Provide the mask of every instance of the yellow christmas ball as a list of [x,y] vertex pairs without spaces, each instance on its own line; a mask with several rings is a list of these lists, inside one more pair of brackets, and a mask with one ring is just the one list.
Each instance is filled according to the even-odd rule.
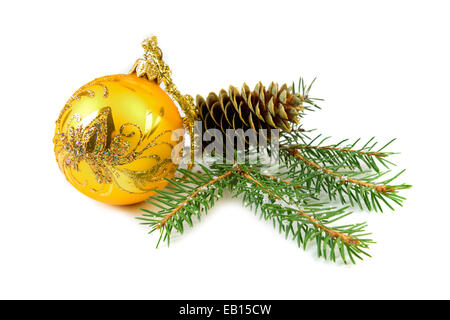
[[167,183],[166,178],[172,178],[178,166],[171,160],[178,141],[171,138],[173,130],[184,128],[177,108],[171,99],[156,83],[132,74],[108,76],[96,79],[77,90],[64,107],[57,120],[54,140],[56,161],[69,182],[82,193],[92,198],[109,204],[124,205],[141,202],[153,194],[155,189],[162,189]]

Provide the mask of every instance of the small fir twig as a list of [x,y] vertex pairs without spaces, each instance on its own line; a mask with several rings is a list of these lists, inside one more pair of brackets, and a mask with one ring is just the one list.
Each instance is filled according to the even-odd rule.
[[283,178],[284,183],[280,183],[280,177],[260,173],[260,166],[240,165],[219,165],[215,164],[208,168],[203,167],[205,173],[201,174],[180,170],[187,177],[182,181],[171,181],[174,185],[170,187],[179,192],[176,196],[162,190],[150,202],[161,209],[157,212],[144,209],[144,215],[139,218],[143,223],[152,227],[151,231],[160,230],[160,241],[165,240],[170,244],[170,234],[174,229],[182,233],[184,223],[193,226],[192,217],[195,213],[200,218],[200,212],[206,212],[205,208],[210,208],[219,195],[226,189],[235,197],[242,195],[244,204],[258,213],[266,220],[272,220],[279,230],[296,239],[299,246],[307,247],[307,243],[314,237],[320,245],[320,255],[335,260],[337,250],[345,262],[363,254],[367,254],[364,250],[372,240],[360,239],[359,235],[366,224],[337,227],[328,226],[349,214],[344,209],[324,208],[325,204],[319,203],[312,196],[313,192],[304,188],[299,189],[297,184],[293,184]]
[[383,185],[379,185],[368,183],[364,181],[359,180],[350,178],[347,178],[341,174],[335,172],[326,168],[323,168],[314,162],[305,158],[300,154],[296,148],[286,148],[287,151],[293,156],[299,159],[308,165],[322,172],[336,177],[341,180],[341,184],[346,184],[350,183],[376,190],[377,192],[381,193],[396,192],[395,188],[393,187]]
[[226,178],[233,174],[233,171],[229,170],[220,176],[213,179],[203,185],[202,186],[197,188],[193,193],[186,197],[186,199],[181,202],[177,207],[173,209],[170,213],[166,214],[159,224],[155,227],[158,229],[164,227],[167,222],[168,221],[176,214],[190,201],[194,198],[203,190],[216,183],[221,180]]
[[[344,204],[348,203],[352,206],[357,206],[361,209],[366,208],[370,210],[383,211],[382,203],[393,210],[392,202],[401,206],[405,198],[398,194],[400,190],[410,188],[408,184],[390,185],[397,178],[405,171],[403,170],[390,179],[380,180],[380,178],[391,172],[389,166],[395,165],[387,158],[396,153],[383,151],[388,146],[396,139],[392,140],[377,150],[374,149],[377,144],[373,137],[360,148],[355,148],[360,139],[348,145],[343,146],[347,139],[325,148],[320,148],[329,137],[323,138],[319,135],[312,139],[293,132],[284,135],[281,148],[281,157],[290,173],[298,178],[306,179],[306,186],[315,189],[318,193],[325,192],[331,200],[339,199]],[[387,170],[381,170],[376,161],[384,166]]]

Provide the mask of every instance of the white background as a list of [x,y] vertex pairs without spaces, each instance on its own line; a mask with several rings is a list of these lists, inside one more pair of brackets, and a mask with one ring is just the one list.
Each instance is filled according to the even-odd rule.
[[[3,3],[0,12],[1,132],[0,298],[144,298],[148,299],[203,298],[267,299],[334,298],[449,298],[449,238],[450,214],[447,201],[449,184],[448,146],[450,47],[449,42],[450,21],[448,1],[203,1],[129,1],[17,1]],[[148,236],[145,229],[135,219],[139,206],[123,208],[104,205],[82,195],[66,182],[54,160],[52,140],[55,119],[68,97],[81,85],[99,76],[126,72],[141,54],[140,40],[151,34],[157,35],[178,87],[185,93],[204,94],[234,84],[277,81],[290,83],[302,76],[310,80],[318,76],[314,94],[325,99],[323,110],[305,118],[305,124],[337,139],[376,136],[382,142],[398,137],[391,150],[403,152],[394,159],[406,172],[402,180],[415,186],[403,194],[409,197],[403,208],[382,214],[359,213],[356,220],[367,221],[376,243],[371,249],[372,258],[353,266],[335,264],[316,258],[313,250],[304,252],[273,230],[270,223],[259,220],[236,200],[224,199],[193,229],[173,241],[170,248],[155,249],[156,236]]]

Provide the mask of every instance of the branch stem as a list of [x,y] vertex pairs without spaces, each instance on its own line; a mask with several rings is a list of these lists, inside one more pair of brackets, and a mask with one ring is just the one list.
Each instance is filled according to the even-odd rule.
[[320,167],[319,165],[312,161],[305,158],[300,154],[296,148],[288,147],[287,146],[286,150],[293,156],[304,162],[306,164],[312,167],[317,170],[321,171],[326,174],[334,176],[340,179],[343,184],[353,183],[363,187],[371,188],[380,193],[390,193],[396,191],[394,188],[382,185],[377,185],[373,184],[363,181],[344,177],[344,176],[329,169]]
[[290,146],[290,148],[301,149],[317,149],[339,151],[343,152],[358,153],[362,155],[380,157],[386,157],[387,155],[386,153],[382,152],[368,152],[360,150],[355,150],[347,148],[343,148],[328,146],[321,146],[301,145],[297,145],[293,146]]
[[265,174],[261,175],[276,182],[281,182],[288,185],[292,185],[296,188],[302,188],[302,186],[300,185],[293,185],[290,181],[281,179],[271,175]]
[[[328,234],[333,238],[340,238],[344,243],[357,246],[361,243],[359,241],[354,239],[349,235],[347,235],[327,227],[322,224],[316,219],[299,209],[298,210],[298,214],[306,218],[310,222],[317,228],[322,230]],[[238,172],[243,176],[248,179],[257,184],[262,188],[272,197],[285,202],[289,205],[292,205],[277,195],[274,195],[271,191],[264,187],[261,183],[238,167],[236,167]],[[279,179],[273,176],[267,175],[262,175],[275,181],[279,181]],[[281,181],[285,183],[291,184],[289,181],[283,180]],[[295,187],[301,187],[300,185]]]
[[270,196],[278,200],[283,200],[280,196],[275,194],[269,190],[269,189],[264,186],[257,180],[249,174],[243,170],[238,166],[236,166],[236,171],[243,177],[251,181],[256,184],[264,190]]
[[[195,191],[191,194],[174,209],[164,217],[156,227],[158,229],[163,228],[168,221],[175,215],[190,201],[194,198],[204,189],[234,174],[238,174],[254,183],[260,187],[272,197],[282,201],[286,201],[272,192],[260,182],[236,164],[234,168],[215,178],[195,189]],[[311,216],[300,209],[297,210],[298,214],[305,218],[317,228],[330,235],[331,238],[339,239],[343,242],[352,245],[357,246],[361,243],[350,236],[327,227]],[[279,179],[273,176],[268,175],[264,175],[265,177],[279,181]],[[282,180],[284,183],[291,184],[289,181]],[[304,158],[303,157],[304,161],[309,161]],[[312,161],[309,165],[313,165]],[[318,169],[321,168],[316,165]]]
[[225,173],[211,180],[207,183],[198,188],[182,202],[174,209],[171,212],[164,216],[164,217],[161,221],[155,228],[159,229],[163,228],[168,221],[182,208],[191,200],[196,197],[201,190],[205,189],[221,180],[222,180],[232,175],[234,170],[230,170]]
[[298,214],[304,217],[314,225],[315,227],[320,229],[330,235],[330,237],[337,239],[337,238],[341,239],[344,243],[357,246],[361,243],[359,241],[354,239],[349,235],[347,235],[332,229],[324,226],[325,225],[320,224],[318,220],[307,214],[301,210],[300,211],[299,209]]

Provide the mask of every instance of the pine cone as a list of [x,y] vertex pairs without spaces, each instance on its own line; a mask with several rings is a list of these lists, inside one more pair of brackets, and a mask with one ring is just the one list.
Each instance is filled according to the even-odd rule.
[[206,100],[197,94],[196,102],[200,117],[203,123],[203,130],[215,128],[225,133],[227,129],[243,129],[244,131],[250,128],[257,130],[262,129],[266,129],[270,135],[270,129],[278,129],[289,132],[291,128],[290,122],[299,124],[299,112],[303,110],[303,97],[293,94],[286,84],[278,88],[278,84],[273,83],[266,89],[260,81],[252,92],[244,82],[240,93],[237,88],[230,86],[228,94],[223,88],[217,96],[213,91],[208,96]]

